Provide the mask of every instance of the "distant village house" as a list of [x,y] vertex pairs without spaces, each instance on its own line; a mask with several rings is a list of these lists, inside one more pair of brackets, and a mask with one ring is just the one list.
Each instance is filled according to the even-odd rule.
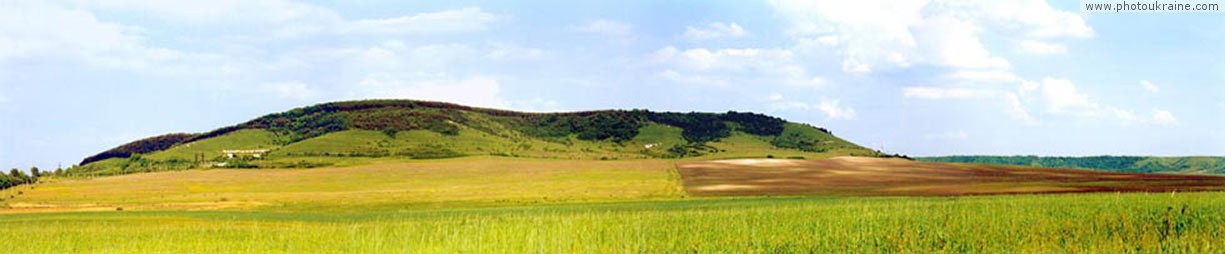
[[255,158],[261,158],[263,153],[267,153],[270,149],[254,149],[252,150],[223,150],[222,152],[226,154],[228,159],[229,158],[231,159],[237,157],[235,156],[249,155]]

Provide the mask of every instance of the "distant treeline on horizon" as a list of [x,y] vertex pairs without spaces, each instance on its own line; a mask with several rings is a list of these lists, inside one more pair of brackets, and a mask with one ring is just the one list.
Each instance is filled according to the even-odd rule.
[[974,163],[987,164],[1029,166],[1055,168],[1074,168],[1139,173],[1200,173],[1225,174],[1225,156],[1196,156],[1174,157],[1138,156],[1095,156],[1073,157],[1038,156],[996,156],[974,155],[959,155],[956,156],[916,157],[919,161],[939,162]]

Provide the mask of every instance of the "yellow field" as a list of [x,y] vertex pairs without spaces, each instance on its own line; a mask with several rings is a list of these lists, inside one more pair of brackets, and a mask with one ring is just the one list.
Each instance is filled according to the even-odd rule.
[[88,210],[182,210],[227,208],[292,210],[347,209],[381,207],[385,208],[465,204],[472,205],[507,203],[525,203],[655,199],[681,197],[683,193],[670,161],[659,160],[607,161],[585,161],[488,157],[469,157],[456,159],[409,161],[341,168],[295,169],[218,169],[147,173],[88,179],[54,179],[35,186],[24,186],[4,191],[5,196],[15,196],[3,202],[11,209],[0,209],[0,213]]

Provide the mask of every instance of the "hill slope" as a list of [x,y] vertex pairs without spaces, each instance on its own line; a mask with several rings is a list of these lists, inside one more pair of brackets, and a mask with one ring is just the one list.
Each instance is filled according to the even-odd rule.
[[1026,156],[943,156],[941,157],[927,157],[915,158],[921,161],[940,162],[975,163],[999,165],[1010,165],[1061,168],[1076,168],[1123,172],[1146,173],[1178,173],[1201,174],[1225,174],[1225,157],[1205,156],[1173,157],[1123,156],[1056,157]]
[[[532,113],[474,107],[438,102],[403,100],[367,100],[325,103],[267,115],[242,123],[199,134],[169,134],[136,141],[88,157],[69,172],[73,174],[109,174],[209,167],[276,168],[363,164],[380,160],[438,158],[479,155],[518,157],[612,160],[619,159],[671,158],[793,157],[822,158],[837,156],[883,156],[879,153],[841,139],[824,129],[761,114],[730,111],[725,113],[697,113],[654,112],[645,110],[612,110],[554,113]],[[246,150],[237,154],[226,150]]]

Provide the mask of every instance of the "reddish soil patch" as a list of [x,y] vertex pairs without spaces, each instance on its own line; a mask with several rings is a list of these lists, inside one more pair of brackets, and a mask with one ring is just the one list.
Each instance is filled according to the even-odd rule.
[[937,196],[1003,194],[1091,192],[1149,192],[1225,190],[1225,176],[1148,174],[1119,173],[1099,171],[951,163],[934,163],[892,159],[853,157],[838,157],[824,160],[800,160],[756,159],[684,162],[677,165],[687,193],[700,196],[749,195],[913,196]]

